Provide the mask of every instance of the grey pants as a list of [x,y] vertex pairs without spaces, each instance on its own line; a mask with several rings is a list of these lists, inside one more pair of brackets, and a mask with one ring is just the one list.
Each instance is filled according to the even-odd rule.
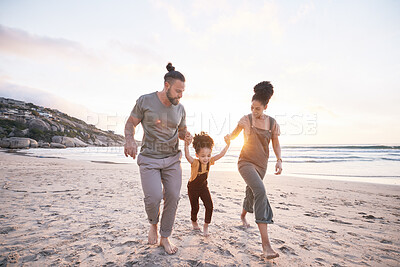
[[144,198],[145,208],[150,224],[155,224],[159,223],[160,207],[161,200],[164,199],[164,206],[161,219],[160,233],[162,237],[170,237],[175,218],[180,195],[182,180],[181,157],[182,153],[180,151],[177,155],[162,159],[156,159],[144,156],[139,154],[137,162],[140,168],[140,172],[142,187],[144,194]]
[[243,204],[243,209],[250,213],[253,213],[253,206],[255,213],[255,219],[256,223],[262,223],[273,224],[273,213],[268,200],[265,187],[263,181],[266,171],[266,169],[261,168],[251,163],[245,162],[241,162],[238,164],[239,172],[247,184],[246,189],[246,195]]

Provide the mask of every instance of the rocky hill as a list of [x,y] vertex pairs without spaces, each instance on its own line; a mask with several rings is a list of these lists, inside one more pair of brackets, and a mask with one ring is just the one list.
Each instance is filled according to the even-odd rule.
[[115,134],[113,131],[105,131],[98,129],[93,125],[88,124],[81,120],[77,119],[57,110],[43,107],[17,100],[0,97],[0,147],[9,148],[40,147],[51,147],[58,148],[73,147],[96,146],[120,146],[124,144],[124,136]]

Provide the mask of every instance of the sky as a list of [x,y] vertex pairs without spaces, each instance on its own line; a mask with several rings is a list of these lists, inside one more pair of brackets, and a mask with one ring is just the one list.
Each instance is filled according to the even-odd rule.
[[[207,131],[217,143],[223,142],[223,136],[233,130],[241,117],[249,113],[254,86],[261,81],[271,81],[275,91],[265,112],[276,119],[281,129],[280,141],[282,145],[301,144],[400,144],[400,1],[379,0],[295,1],[213,1],[209,0],[179,1],[138,1],[74,0],[46,1],[0,0],[0,96],[21,100],[57,109],[104,129],[122,134],[125,123],[139,95],[162,90],[166,63],[171,62],[186,78],[186,88],[181,103],[185,106],[189,132]],[[139,126],[136,138],[141,139],[142,132]]]

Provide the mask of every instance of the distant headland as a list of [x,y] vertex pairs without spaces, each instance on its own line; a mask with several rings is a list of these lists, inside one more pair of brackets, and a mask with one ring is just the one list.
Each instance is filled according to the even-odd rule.
[[104,131],[99,129],[94,126],[76,118],[70,116],[58,110],[43,107],[17,100],[0,97],[0,147],[5,148],[17,149],[24,148],[58,148],[75,147],[98,146],[122,146],[125,140],[123,136],[116,134],[112,131]]

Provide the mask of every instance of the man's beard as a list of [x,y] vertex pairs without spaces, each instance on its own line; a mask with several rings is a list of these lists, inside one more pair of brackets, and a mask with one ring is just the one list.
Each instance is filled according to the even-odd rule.
[[179,98],[173,98],[170,94],[170,87],[167,91],[166,96],[167,94],[167,97],[171,104],[176,105],[180,104],[179,103]]

